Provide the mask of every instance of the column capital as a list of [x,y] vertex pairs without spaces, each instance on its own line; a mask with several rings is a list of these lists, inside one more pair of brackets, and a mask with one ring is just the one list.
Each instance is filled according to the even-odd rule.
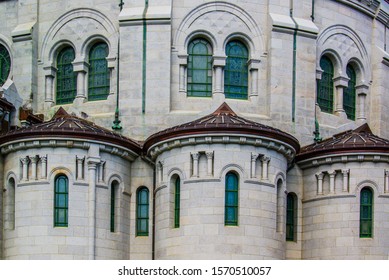
[[193,159],[194,160],[198,160],[200,155],[199,152],[194,152],[196,153],[191,153],[191,155]]
[[213,56],[212,59],[212,63],[213,67],[225,67],[226,63],[226,58],[228,57],[224,56]]
[[349,174],[350,170],[351,169],[342,169],[341,171],[344,176]]
[[100,161],[100,157],[88,157],[87,159],[88,169],[96,169],[98,164],[99,164],[101,160]]
[[32,164],[33,162],[33,164],[38,162],[39,158],[36,154],[35,156],[29,156],[29,157],[31,161]]
[[208,159],[212,159],[214,154],[214,152],[213,151],[209,151],[205,153],[207,158]]
[[262,162],[266,163],[270,162],[271,158],[267,156],[262,156],[261,159]]
[[27,156],[25,157],[20,159],[20,160],[23,164],[24,165],[29,163],[30,161],[29,157]]
[[260,65],[260,61],[262,60],[256,59],[250,59],[248,62],[248,69],[251,70],[258,70]]
[[73,67],[73,71],[76,72],[88,72],[89,67],[89,63],[88,63],[84,61],[76,61],[72,62]]
[[334,177],[335,176],[337,171],[335,170],[332,170],[328,171],[328,173],[330,177]]
[[348,83],[350,79],[347,77],[339,76],[333,79],[334,85],[336,87],[348,87]]
[[320,173],[316,173],[315,176],[316,176],[318,180],[323,180],[324,174],[323,172],[318,172]]
[[44,74],[47,77],[54,77],[56,76],[57,68],[52,65],[49,65],[44,67],[43,66]]
[[47,155],[39,155],[41,161],[43,162],[47,162]]
[[367,95],[368,89],[369,91],[369,86],[364,84],[360,84],[360,85],[355,86],[356,94],[359,95]]
[[256,161],[259,156],[259,154],[257,153],[251,153],[251,161]]

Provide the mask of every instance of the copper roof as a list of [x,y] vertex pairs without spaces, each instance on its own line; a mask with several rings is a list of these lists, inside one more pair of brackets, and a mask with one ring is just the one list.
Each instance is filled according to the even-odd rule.
[[82,140],[92,140],[114,144],[131,149],[133,151],[139,154],[141,150],[140,145],[136,142],[121,135],[104,128],[84,119],[68,114],[61,106],[51,120],[26,127],[19,128],[10,131],[0,136],[0,145],[11,141],[20,140],[31,138],[67,138],[65,137],[74,138],[78,138]]
[[298,140],[291,135],[280,130],[248,120],[239,116],[224,102],[215,112],[196,120],[169,128],[152,135],[145,141],[144,148],[146,152],[153,145],[162,141],[178,137],[186,136],[188,137],[201,134],[242,134],[247,135],[260,136],[281,141],[290,145],[298,152],[300,147]]
[[389,140],[374,135],[368,125],[369,124],[363,124],[363,125],[354,130],[350,130],[337,134],[330,138],[324,140],[320,142],[309,145],[302,148],[296,159],[299,161],[324,155],[347,153],[379,152],[389,153]]

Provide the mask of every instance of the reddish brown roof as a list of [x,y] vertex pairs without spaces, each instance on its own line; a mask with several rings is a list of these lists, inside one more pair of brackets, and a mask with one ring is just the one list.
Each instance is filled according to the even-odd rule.
[[363,125],[354,130],[350,130],[337,134],[330,138],[324,140],[320,142],[309,145],[302,148],[296,159],[299,161],[319,156],[335,154],[348,153],[378,152],[389,153],[389,140],[374,135],[368,125],[369,124],[363,124]]
[[13,104],[9,102],[4,98],[0,97],[0,107],[4,109],[9,112],[13,109],[14,109],[14,108]]
[[0,135],[0,145],[11,141],[27,139],[28,138],[67,138],[65,137],[74,138],[78,138],[81,140],[92,140],[114,144],[131,149],[133,151],[139,154],[141,150],[140,145],[136,142],[121,135],[96,125],[94,123],[67,113],[61,106],[51,120],[26,127],[18,128],[2,135]]
[[298,152],[300,147],[297,139],[291,135],[280,130],[239,117],[226,103],[223,103],[215,112],[196,120],[176,126],[167,129],[152,135],[145,141],[144,148],[146,152],[153,145],[162,141],[177,137],[188,136],[203,134],[241,134],[265,137],[281,141],[290,145]]

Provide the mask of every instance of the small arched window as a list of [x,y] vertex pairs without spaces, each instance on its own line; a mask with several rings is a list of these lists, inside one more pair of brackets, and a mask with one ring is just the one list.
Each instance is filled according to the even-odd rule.
[[225,225],[228,226],[237,226],[238,224],[238,213],[239,191],[239,182],[238,177],[235,173],[231,172],[228,172],[225,178]]
[[106,57],[108,56],[108,44],[101,42],[94,45],[91,49],[89,53],[89,61],[88,84],[88,101],[99,100],[106,100],[109,94],[110,78],[108,65]]
[[207,40],[200,38],[191,41],[188,46],[188,58],[187,81],[187,95],[193,97],[212,97],[212,46]]
[[175,196],[174,205],[174,226],[175,228],[179,228],[180,226],[180,187],[181,183],[180,181],[180,177],[177,177],[175,181],[175,193],[174,198]]
[[224,92],[226,98],[239,99],[248,99],[248,49],[244,44],[239,41],[232,41],[227,44],[226,49],[226,56],[227,56],[224,74]]
[[328,57],[324,56],[320,59],[320,66],[322,70],[321,78],[318,82],[317,89],[317,102],[322,112],[332,113],[333,111],[333,83],[334,69],[333,65],[331,61]]
[[360,237],[363,238],[371,238],[373,234],[373,193],[371,189],[367,187],[365,187],[361,190],[360,197]]
[[347,64],[346,72],[349,79],[348,83],[348,87],[344,89],[344,97],[343,104],[345,112],[348,118],[348,119],[355,120],[356,102],[356,88],[355,90],[356,82],[356,73],[353,67],[349,64],[348,66]]
[[137,204],[136,223],[136,235],[139,236],[148,236],[149,234],[149,192],[147,188],[146,187],[142,187],[138,189],[137,194],[137,201],[136,206]]
[[68,186],[68,178],[64,175],[60,175],[55,178],[54,200],[54,226],[57,227],[67,227],[68,225],[68,197],[69,193]]
[[296,234],[295,236],[296,231],[296,227],[297,223],[296,224],[297,216],[297,198],[295,194],[293,193],[288,193],[287,197],[286,222],[286,240],[289,241],[295,241],[296,239]]
[[10,72],[11,64],[10,56],[8,51],[4,46],[0,44],[0,86],[2,86],[4,84],[8,77]]
[[13,177],[8,180],[6,196],[5,213],[5,229],[12,230],[15,228],[15,181]]
[[57,59],[57,83],[56,100],[56,104],[65,104],[72,103],[76,95],[76,74],[73,70],[73,66],[72,62],[74,61],[75,57],[75,53],[72,47],[66,47],[59,52]]

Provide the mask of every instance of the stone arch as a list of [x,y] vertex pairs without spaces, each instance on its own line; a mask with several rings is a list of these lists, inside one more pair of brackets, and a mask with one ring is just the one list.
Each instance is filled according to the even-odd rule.
[[85,38],[93,38],[94,36],[104,38],[109,42],[110,50],[110,56],[113,48],[116,44],[118,40],[118,31],[114,24],[102,13],[96,10],[88,8],[78,8],[80,9],[75,9],[68,12],[59,17],[48,30],[43,40],[42,49],[40,55],[40,61],[49,66],[53,60],[53,49],[65,38],[70,38],[74,45],[76,53],[76,61],[82,56],[83,45],[85,45]]
[[360,62],[361,69],[359,81],[362,84],[368,83],[371,79],[370,58],[367,50],[363,42],[356,32],[347,26],[343,25],[333,25],[324,30],[318,37],[317,42],[318,55],[317,60],[317,65],[319,65],[320,57],[326,52],[334,53],[339,60],[340,58],[340,71],[339,75],[346,75],[346,68],[348,61],[352,60]]
[[83,58],[84,56],[87,61],[89,58],[89,53],[92,47],[97,43],[102,42],[107,44],[108,46],[109,52],[107,58],[112,57],[114,56],[115,48],[116,47],[112,46],[110,41],[104,36],[98,34],[96,35],[92,35],[85,40],[81,46],[81,51],[80,49],[81,55]]
[[211,44],[213,51],[216,49],[217,49],[217,41],[214,35],[209,32],[205,30],[197,30],[189,34],[185,39],[185,44],[184,42],[185,49],[185,53],[189,52],[188,51],[188,47],[190,42],[196,39],[201,38],[205,39],[206,40]]
[[64,167],[56,167],[51,170],[48,176],[48,181],[52,183],[53,184],[55,179],[58,175],[63,174],[68,177],[69,183],[69,187],[75,181],[75,177],[73,172],[71,172],[68,168]]
[[177,167],[174,167],[170,169],[167,174],[168,174],[167,177],[168,177],[168,181],[172,180],[171,179],[174,175],[178,175],[181,179],[181,180],[185,180],[186,178],[185,172],[181,169]]
[[371,189],[372,189],[374,197],[376,197],[379,193],[379,186],[375,181],[371,180],[364,180],[360,182],[359,182],[356,187],[354,193],[358,198],[361,191],[364,187],[368,187]]
[[214,34],[216,43],[215,46],[216,53],[223,53],[222,47],[226,37],[230,34],[244,34],[246,38],[252,38],[253,45],[252,54],[257,57],[265,50],[264,46],[263,33],[254,19],[243,9],[236,5],[220,1],[214,1],[216,2],[206,3],[195,8],[190,12],[186,16],[181,23],[173,40],[173,44],[179,53],[185,53],[185,44],[189,35],[192,34],[198,30],[201,30],[210,34]]
[[120,175],[116,174],[113,174],[109,176],[108,183],[109,188],[111,187],[112,183],[117,182],[122,193],[124,190],[123,181]]
[[247,177],[245,172],[243,168],[240,165],[231,163],[224,166],[221,170],[220,175],[219,173],[219,177],[224,183],[224,179],[227,173],[230,172],[235,172],[241,180],[242,179]]

